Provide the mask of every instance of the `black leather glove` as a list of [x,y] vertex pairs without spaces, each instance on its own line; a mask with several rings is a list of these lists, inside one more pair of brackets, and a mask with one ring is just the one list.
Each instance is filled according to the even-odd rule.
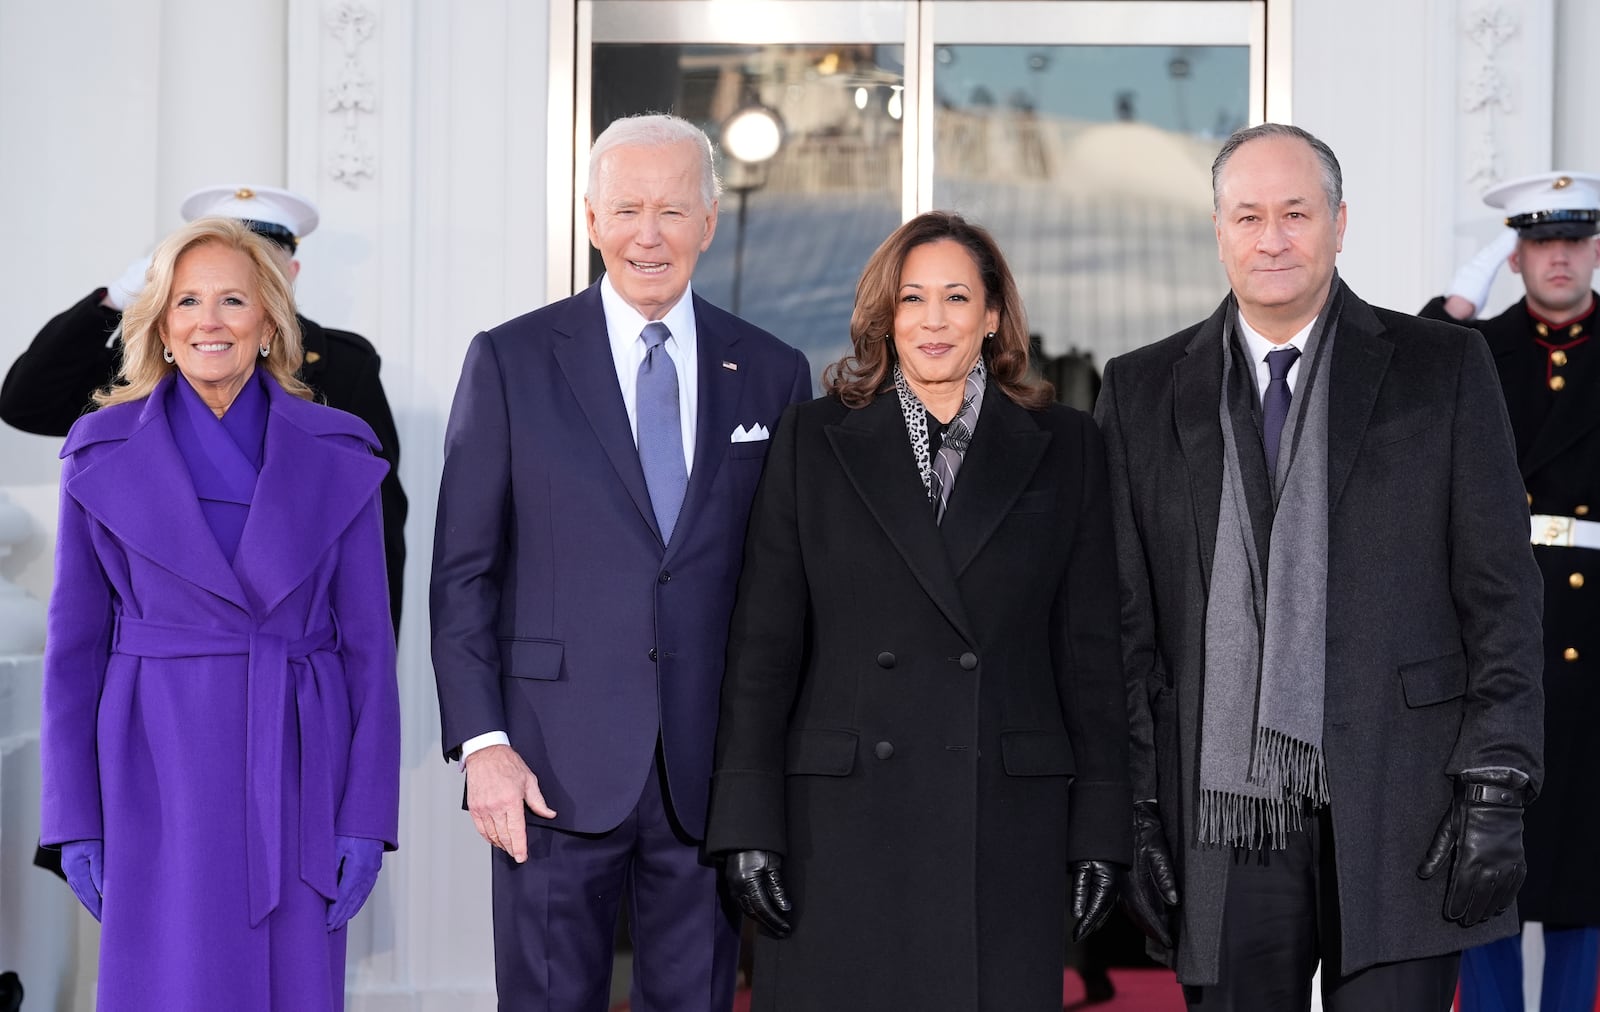
[[1078,921],[1073,933],[1073,941],[1080,941],[1103,925],[1121,893],[1127,870],[1123,865],[1097,860],[1071,862],[1070,867],[1073,875],[1072,896],[1072,910]]
[[1133,814],[1134,864],[1128,883],[1122,894],[1123,907],[1135,924],[1151,939],[1167,949],[1173,947],[1171,909],[1180,903],[1174,869],[1156,801],[1135,802]]
[[1457,775],[1452,803],[1441,822],[1418,875],[1429,880],[1453,856],[1443,913],[1444,917],[1468,928],[1506,910],[1515,900],[1527,873],[1522,839],[1523,809],[1529,777],[1515,770],[1487,770]]
[[782,855],[762,850],[746,850],[727,853],[724,875],[730,892],[744,913],[777,938],[785,938],[792,932],[792,925],[783,915],[792,911],[792,905],[786,894],[781,873]]

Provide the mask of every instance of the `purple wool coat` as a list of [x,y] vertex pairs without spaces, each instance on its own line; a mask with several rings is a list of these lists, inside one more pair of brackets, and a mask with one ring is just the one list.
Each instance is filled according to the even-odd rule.
[[145,400],[102,409],[77,421],[64,446],[55,583],[50,603],[42,723],[42,843],[103,839],[105,857],[98,1009],[263,1012],[342,1009],[345,933],[325,929],[326,907],[337,891],[336,835],[367,837],[398,845],[399,715],[378,490],[387,469],[370,428],[354,416],[293,397],[270,380],[263,462],[233,564],[226,560],[204,518],[163,407],[171,377]]

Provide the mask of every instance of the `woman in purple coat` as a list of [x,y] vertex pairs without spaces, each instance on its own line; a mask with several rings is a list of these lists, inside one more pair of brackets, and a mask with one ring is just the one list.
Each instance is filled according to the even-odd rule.
[[97,394],[101,409],[77,421],[62,451],[60,521],[44,675],[42,843],[59,847],[73,891],[102,924],[98,1004],[100,1010],[331,1010],[343,1008],[345,923],[361,907],[397,837],[399,752],[398,701],[377,490],[386,470],[370,427],[353,416],[315,403],[294,375],[303,354],[289,284],[261,239],[234,220],[207,217],[186,225],[157,248],[144,292],[123,317],[124,358],[119,383]]

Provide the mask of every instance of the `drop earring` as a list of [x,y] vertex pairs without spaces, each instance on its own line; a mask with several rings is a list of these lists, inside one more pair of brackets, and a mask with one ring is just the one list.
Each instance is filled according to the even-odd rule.
[[270,354],[270,345],[263,345],[258,348],[261,358],[268,358]]
[[171,364],[175,362],[175,358],[169,346],[163,346],[162,357],[166,363]]

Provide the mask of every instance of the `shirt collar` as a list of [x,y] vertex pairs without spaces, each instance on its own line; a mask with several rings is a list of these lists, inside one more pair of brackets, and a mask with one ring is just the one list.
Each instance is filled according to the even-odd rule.
[[1306,346],[1306,340],[1316,323],[1316,316],[1288,341],[1281,344],[1275,344],[1266,338],[1249,325],[1242,313],[1237,315],[1238,328],[1252,362],[1258,364],[1265,362],[1267,354],[1273,351],[1292,346],[1303,353]]
[[[609,275],[604,275],[600,283],[600,295],[609,337],[614,353],[631,350],[634,342],[640,342],[643,329],[650,321],[624,300],[609,279]],[[683,294],[659,322],[666,325],[679,351],[690,355],[694,354],[696,343],[692,285],[686,285]]]

